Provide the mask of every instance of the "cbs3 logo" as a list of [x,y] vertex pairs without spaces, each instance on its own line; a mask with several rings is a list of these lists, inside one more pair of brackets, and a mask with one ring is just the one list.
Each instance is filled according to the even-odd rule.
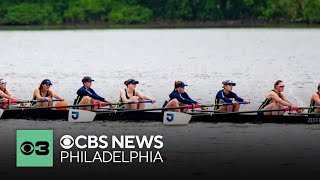
[[36,154],[39,155],[48,155],[49,153],[49,143],[46,141],[38,141],[34,144],[29,141],[26,141],[22,143],[20,147],[21,152],[25,155],[30,155],[35,151]]

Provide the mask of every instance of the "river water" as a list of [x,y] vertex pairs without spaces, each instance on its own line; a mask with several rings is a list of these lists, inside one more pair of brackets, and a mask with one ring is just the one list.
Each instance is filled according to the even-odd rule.
[[[174,81],[181,80],[188,84],[186,90],[192,98],[204,104],[212,104],[217,91],[221,89],[221,82],[226,79],[231,79],[237,83],[234,90],[239,96],[251,101],[250,105],[241,106],[242,110],[253,110],[258,108],[268,90],[272,89],[275,81],[281,78],[286,84],[285,90],[290,100],[299,106],[306,106],[319,81],[320,29],[254,29],[241,28],[237,29],[172,29],[132,30],[71,30],[49,31],[0,31],[0,67],[2,71],[1,77],[6,79],[8,89],[23,100],[31,99],[34,90],[44,78],[49,78],[53,84],[52,89],[72,104],[76,90],[82,86],[81,80],[83,76],[89,75],[95,80],[92,87],[99,94],[114,102],[118,101],[120,88],[124,88],[123,82],[127,79],[133,78],[141,82],[136,88],[157,100],[156,104],[147,104],[148,108],[161,107],[164,100],[172,90]],[[215,168],[222,171],[236,166],[239,171],[244,174],[251,171],[264,173],[262,176],[278,172],[286,173],[295,169],[306,174],[319,173],[319,166],[313,166],[320,162],[319,125],[239,124],[220,123],[216,124],[206,123],[195,123],[180,127],[165,127],[161,123],[103,122],[76,125],[61,121],[51,122],[16,120],[4,120],[0,122],[1,144],[12,144],[3,151],[14,162],[14,152],[15,129],[54,129],[57,140],[62,134],[86,134],[90,133],[101,134],[160,134],[164,136],[165,142],[164,150],[168,158],[161,169],[171,173],[182,172],[186,175],[204,176],[213,173]],[[193,170],[185,172],[186,167]],[[269,171],[264,170],[271,167]]]

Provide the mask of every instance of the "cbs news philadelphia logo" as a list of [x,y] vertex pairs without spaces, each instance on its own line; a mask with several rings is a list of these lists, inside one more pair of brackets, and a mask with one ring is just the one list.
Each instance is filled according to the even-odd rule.
[[16,166],[19,167],[53,167],[53,130],[17,130],[16,149]]

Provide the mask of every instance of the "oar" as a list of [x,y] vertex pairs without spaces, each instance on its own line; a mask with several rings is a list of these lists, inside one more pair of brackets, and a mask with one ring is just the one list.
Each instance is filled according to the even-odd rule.
[[[125,102],[111,103],[105,104],[108,105],[113,105],[128,104],[133,104],[148,103],[152,103],[152,101],[150,100],[143,100],[136,103],[132,102]],[[102,108],[100,109],[104,109],[106,108]],[[103,101],[102,103],[104,103]]]
[[[3,103],[4,105],[11,104],[16,104],[25,103],[40,102],[48,102],[48,100],[46,99],[42,99],[44,100],[22,100],[24,101],[18,100],[7,100],[0,102]],[[63,101],[60,99],[54,99],[51,101]]]
[[320,113],[287,113],[290,115],[312,115],[319,116],[320,114]]
[[195,105],[189,105],[174,107],[161,108],[157,108],[141,109],[128,109],[120,110],[117,112],[137,112],[152,111],[166,110],[181,109],[187,108],[188,109],[199,108],[202,106],[199,104]]
[[309,106],[305,107],[297,107],[300,109],[316,109],[320,108],[320,106]]
[[[249,113],[267,112],[282,111],[295,111],[300,109],[297,107],[287,107],[285,108],[276,109],[264,110],[260,110],[244,111],[232,112],[216,111],[206,111],[209,112],[214,112],[214,115],[218,115],[233,114]],[[213,113],[209,114],[212,115],[212,114]]]
[[[142,103],[152,103],[152,101],[150,100],[144,100],[136,102],[139,104]],[[119,104],[135,104],[135,102],[131,101],[133,102],[122,102]]]
[[66,108],[81,107],[93,106],[92,107],[104,106],[108,105],[108,104],[104,102],[99,104],[100,103],[86,104],[73,105],[57,106],[49,106],[41,107],[25,106],[21,106],[13,108],[7,109],[6,110],[6,111],[9,110],[26,109],[45,109],[60,108]]
[[[221,103],[219,104],[212,104],[202,105],[199,107],[211,107],[218,106],[222,106],[235,105],[232,103]],[[248,103],[242,102],[238,102],[238,104],[246,104]]]
[[[213,104],[201,105],[201,103],[198,107],[197,105],[196,108],[209,107],[221,106],[225,106],[234,105],[233,103],[222,103],[218,104]],[[192,109],[192,111],[208,112],[214,112],[216,111],[201,110],[196,110]],[[250,103],[242,102],[238,102],[239,105],[245,104],[249,104]]]

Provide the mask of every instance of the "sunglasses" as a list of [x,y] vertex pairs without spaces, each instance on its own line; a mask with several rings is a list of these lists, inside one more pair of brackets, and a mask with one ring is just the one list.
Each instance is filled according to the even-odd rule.
[[1,82],[0,84],[5,85],[8,83],[6,82]]
[[284,86],[277,86],[283,88],[286,86],[282,85]]

